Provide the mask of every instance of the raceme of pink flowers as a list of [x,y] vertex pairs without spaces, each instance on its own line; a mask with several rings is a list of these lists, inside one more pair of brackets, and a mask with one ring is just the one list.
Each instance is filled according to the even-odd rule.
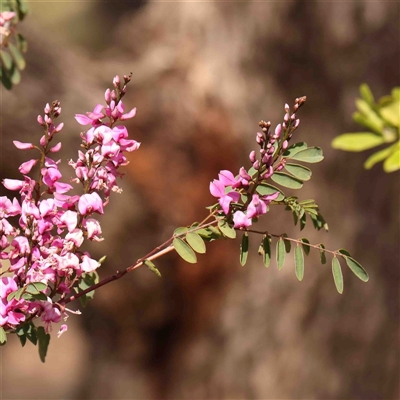
[[[136,108],[126,113],[121,99],[126,90],[127,77],[123,88],[119,77],[114,77],[114,90],[107,89],[105,96],[106,105],[97,105],[93,112],[75,115],[77,122],[82,125],[91,125],[90,129],[81,134],[83,150],[78,152],[78,158],[67,163],[73,168],[75,176],[67,182],[59,171],[60,160],[53,158],[61,148],[61,142],[54,142],[63,128],[63,124],[54,124],[61,111],[59,102],[45,105],[44,116],[38,116],[37,121],[45,131],[38,144],[14,141],[15,148],[35,154],[18,168],[23,179],[4,179],[3,184],[8,190],[17,192],[15,197],[0,196],[0,264],[4,268],[9,267],[6,277],[0,279],[0,326],[7,330],[11,330],[29,318],[41,317],[48,332],[51,328],[51,324],[60,322],[65,310],[56,303],[70,293],[82,274],[94,272],[101,265],[81,248],[85,240],[103,241],[101,226],[96,216],[104,213],[111,192],[122,192],[117,185],[117,177],[121,177],[120,167],[128,164],[125,153],[137,150],[141,144],[129,138],[126,127],[118,123],[134,117]],[[44,298],[39,300],[24,295],[18,299],[9,295],[30,283],[45,283]],[[69,195],[73,185],[81,186],[82,195]],[[9,19],[11,15],[2,13],[0,21]],[[36,176],[28,175],[39,165]],[[64,324],[59,331],[63,332],[68,328]]]

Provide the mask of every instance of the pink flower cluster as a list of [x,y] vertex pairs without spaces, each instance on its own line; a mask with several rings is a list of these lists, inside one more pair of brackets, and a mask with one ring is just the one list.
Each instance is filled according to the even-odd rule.
[[[259,185],[265,183],[275,172],[283,169],[286,161],[285,158],[281,157],[286,149],[294,131],[299,125],[300,120],[296,118],[295,114],[290,115],[289,105],[285,104],[285,115],[282,123],[277,125],[274,132],[270,131],[271,123],[263,121],[259,124],[263,132],[257,132],[256,141],[260,147],[258,159],[254,150],[248,155],[252,166],[248,171],[242,166],[237,177],[229,170],[221,170],[217,178],[210,183],[210,193],[217,198],[220,206],[224,215],[230,218],[235,228],[246,228],[252,225],[253,219],[265,214],[268,210],[268,206],[271,202],[279,197],[279,192],[266,195],[260,195],[257,191]],[[294,107],[294,112],[304,103],[305,98],[298,98]]]
[[[61,113],[60,102],[45,105],[44,116],[38,116],[38,122],[44,129],[44,134],[40,140],[40,146],[14,141],[14,145],[21,150],[39,150],[39,156],[21,164],[19,170],[23,176],[23,180],[3,179],[3,185],[10,190],[19,192],[19,198],[0,197],[0,260],[10,266],[0,274],[6,273],[11,276],[1,278],[0,291],[0,326],[8,330],[13,329],[25,320],[40,316],[50,330],[52,322],[60,322],[64,309],[57,303],[75,288],[85,273],[92,273],[101,265],[82,249],[84,240],[99,241],[103,240],[101,226],[95,215],[104,214],[104,208],[108,202],[111,191],[121,192],[115,180],[122,175],[119,171],[120,167],[129,164],[124,153],[138,150],[140,143],[129,139],[126,127],[116,123],[132,118],[135,114],[135,109],[125,114],[121,98],[125,93],[130,77],[125,77],[123,87],[119,77],[114,78],[114,90],[108,89],[105,93],[106,106],[97,105],[94,111],[81,115],[76,115],[76,120],[83,125],[91,124],[91,128],[85,133],[81,133],[83,151],[79,151],[77,160],[68,162],[74,168],[75,176],[70,182],[83,186],[82,195],[73,195],[67,194],[74,188],[71,184],[62,181],[62,175],[59,169],[60,160],[55,160],[50,157],[61,149],[61,143],[51,144],[62,129],[64,124],[55,125],[54,121]],[[39,282],[47,286],[36,298],[25,291],[29,284]],[[36,180],[28,176],[35,164],[40,166]],[[17,297],[9,294],[22,289],[24,294]],[[63,325],[62,332],[67,329]]]

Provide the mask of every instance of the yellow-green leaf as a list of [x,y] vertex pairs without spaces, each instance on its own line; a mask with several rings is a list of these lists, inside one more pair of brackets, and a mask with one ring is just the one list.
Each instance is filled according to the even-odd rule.
[[178,254],[186,261],[190,263],[196,263],[197,259],[196,255],[190,246],[184,241],[180,238],[175,238],[173,241],[173,245]]
[[335,256],[332,260],[332,271],[335,284],[337,290],[341,295],[343,292],[343,277],[341,267],[339,262],[337,258]]
[[380,145],[386,142],[385,141],[384,137],[370,132],[361,132],[359,133],[347,133],[337,136],[332,142],[332,146],[333,148],[347,151],[358,152],[366,150]]
[[302,248],[298,245],[297,245],[295,249],[294,258],[295,256],[295,270],[296,276],[300,282],[301,280],[302,282],[304,275],[304,256]]
[[206,251],[206,247],[204,242],[202,238],[195,232],[190,232],[186,234],[186,240],[189,245],[198,253],[204,254]]

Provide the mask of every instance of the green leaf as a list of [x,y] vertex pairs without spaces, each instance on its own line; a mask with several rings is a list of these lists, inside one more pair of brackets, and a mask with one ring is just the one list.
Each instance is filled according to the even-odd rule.
[[248,255],[249,243],[249,237],[247,232],[246,231],[243,235],[242,240],[240,247],[240,262],[243,267],[246,263]]
[[285,254],[285,246],[284,242],[282,238],[280,238],[277,243],[276,252],[276,258],[278,270],[281,270],[284,264],[286,252]]
[[156,268],[155,264],[151,261],[146,259],[143,262],[149,269],[151,271],[157,275],[159,277],[161,277],[161,275],[160,271]]
[[283,192],[281,190],[274,186],[269,184],[263,183],[261,184],[259,184],[256,189],[256,192],[262,196],[265,195],[270,195],[274,193],[278,192],[281,194],[274,200],[276,201],[280,201],[284,200],[285,196]]
[[310,169],[301,165],[297,164],[287,163],[285,165],[285,169],[291,174],[295,177],[303,181],[308,181],[311,177],[312,173]]
[[10,293],[7,297],[7,301],[11,301],[14,297],[16,300],[20,300],[24,292],[25,288],[21,288],[16,291]]
[[348,250],[344,249],[339,249],[338,251],[339,253],[349,257],[351,257],[351,255]]
[[285,152],[283,153],[283,157],[290,158],[291,158],[297,153],[303,150],[307,149],[307,144],[304,142],[298,142],[287,148]]
[[365,169],[370,169],[377,163],[387,158],[398,148],[400,148],[400,142],[399,142],[392,145],[373,154],[365,161],[364,166]]
[[20,51],[14,44],[10,43],[9,42],[8,46],[11,54],[14,60],[16,65],[19,70],[23,70],[25,68],[26,64],[25,60],[21,52]]
[[50,340],[50,335],[46,333],[44,328],[42,327],[38,327],[37,330],[37,335],[39,347],[39,355],[42,362],[43,362],[44,364],[47,353],[48,347]]
[[343,277],[341,267],[339,262],[337,258],[335,256],[332,260],[332,271],[335,284],[337,290],[341,295],[343,292]]
[[366,150],[380,145],[385,143],[385,137],[369,132],[361,132],[359,133],[347,133],[340,135],[333,139],[331,144],[333,148],[347,151],[358,152]]
[[3,85],[7,90],[11,90],[12,86],[12,83],[8,74],[4,67],[5,66],[1,66],[0,73],[0,79]]
[[276,172],[271,176],[271,180],[272,180],[276,183],[280,184],[282,186],[287,187],[293,189],[299,189],[303,186],[303,182],[300,180],[291,176],[291,175],[281,172]]
[[8,52],[1,50],[0,52],[0,56],[2,63],[2,64],[6,70],[10,71],[12,68],[13,64],[13,60],[11,56]]
[[310,147],[295,154],[292,158],[292,160],[296,160],[309,163],[316,163],[322,161],[324,157],[323,158],[323,153],[321,148],[317,147]]
[[23,325],[24,329],[27,339],[33,344],[36,345],[37,343],[37,335],[36,328],[32,322],[28,323]]
[[321,264],[326,264],[326,259],[325,250],[324,252],[325,246],[323,244],[319,244],[320,250],[320,258]]
[[382,117],[389,123],[394,126],[399,127],[400,125],[400,101],[396,101],[384,107],[380,108],[379,112]]
[[26,288],[26,292],[30,293],[31,294],[38,294],[47,288],[46,284],[39,282],[33,282],[29,284],[28,285]]
[[295,255],[294,253],[295,261],[295,270],[296,276],[300,282],[302,280],[304,276],[304,257],[302,249],[298,244],[295,249]]
[[21,79],[21,75],[19,71],[15,65],[14,63],[13,66],[10,72],[10,77],[12,84],[16,85],[20,83]]
[[313,199],[306,199],[308,200],[303,200],[299,202],[299,204],[305,206],[305,205],[309,205],[310,204],[315,205],[315,200]]
[[300,238],[301,242],[305,243],[307,244],[301,244],[305,254],[308,255],[310,252],[310,246],[305,245],[308,244],[310,244],[309,240],[306,238]]
[[26,40],[22,35],[18,33],[16,36],[17,41],[18,45],[19,48],[21,52],[25,53],[26,52],[28,48],[28,44]]
[[396,150],[384,161],[383,166],[384,171],[388,173],[396,171],[400,168],[400,148]]
[[374,107],[375,103],[375,100],[373,95],[368,85],[364,83],[360,87],[360,93],[363,99],[372,107]]
[[400,87],[396,87],[392,89],[391,94],[394,99],[400,101]]
[[32,294],[28,293],[24,293],[22,296],[23,299],[30,301],[38,300],[41,301],[47,301],[47,297],[44,293]]
[[222,220],[218,221],[218,226],[221,232],[227,237],[232,239],[236,238],[236,230],[227,223],[226,220]]
[[264,236],[262,241],[263,257],[263,262],[266,267],[269,267],[271,259],[271,250],[270,241],[271,241],[270,237],[266,235],[267,236]]
[[176,251],[183,259],[189,263],[196,263],[197,259],[196,255],[190,246],[180,238],[175,238],[173,241],[173,245]]
[[291,249],[291,242],[285,238],[289,237],[286,235],[288,234],[283,234],[283,239],[285,247],[285,249],[286,253],[290,253]]
[[0,346],[5,345],[7,341],[7,335],[3,327],[0,327]]
[[364,282],[366,282],[370,279],[367,273],[364,269],[357,261],[350,257],[344,257],[348,266],[351,270],[358,278]]
[[189,229],[188,227],[179,227],[174,230],[174,235],[177,236],[181,235],[186,234]]
[[305,228],[306,224],[306,214],[304,213],[300,219],[300,230],[303,230]]
[[195,232],[190,232],[186,234],[186,240],[191,247],[198,253],[204,254],[206,251],[206,247],[204,242],[200,235],[199,235]]

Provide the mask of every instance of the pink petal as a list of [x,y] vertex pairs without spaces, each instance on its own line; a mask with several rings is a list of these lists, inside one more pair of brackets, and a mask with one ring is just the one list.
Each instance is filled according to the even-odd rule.
[[19,171],[24,175],[29,173],[33,167],[37,162],[39,160],[35,159],[31,159],[33,160],[30,160],[21,164],[19,168]]
[[19,190],[23,187],[25,182],[23,181],[11,179],[4,179],[2,183],[3,183],[4,187],[5,187],[9,190]]
[[80,124],[83,125],[87,125],[92,123],[92,119],[86,116],[87,115],[80,114],[76,114],[75,117],[76,121]]
[[28,149],[33,149],[34,147],[35,146],[31,143],[25,143],[17,141],[13,141],[13,145],[14,144],[16,148],[23,150]]

